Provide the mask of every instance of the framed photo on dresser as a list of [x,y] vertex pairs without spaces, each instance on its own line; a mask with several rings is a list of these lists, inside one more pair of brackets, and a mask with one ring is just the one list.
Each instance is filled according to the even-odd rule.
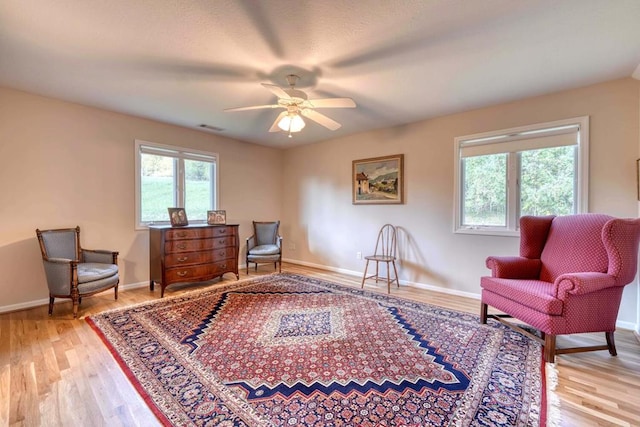
[[171,226],[188,226],[188,221],[185,209],[177,207],[168,208]]
[[224,210],[211,210],[207,212],[207,223],[210,225],[221,225],[226,224],[226,211]]

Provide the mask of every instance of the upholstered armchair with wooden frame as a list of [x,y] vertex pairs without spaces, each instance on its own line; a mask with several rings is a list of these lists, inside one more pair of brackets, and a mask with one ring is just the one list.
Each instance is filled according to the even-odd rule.
[[[600,214],[581,214],[579,215],[535,217],[526,215],[520,219],[520,257],[487,257],[486,264],[492,273],[492,277],[482,277],[481,323],[486,323],[488,318],[493,318],[529,336],[543,345],[545,361],[552,363],[556,360],[554,355],[607,349],[612,356],[616,355],[614,336],[618,312],[624,286],[632,282],[636,274],[638,250],[640,235],[640,219],[619,219]],[[556,348],[556,336],[561,335],[604,331],[607,345],[567,348]],[[512,317],[532,326],[542,332],[540,337],[504,320],[506,317]],[[494,307],[503,313],[488,315],[488,306]]]
[[274,268],[278,268],[281,273],[282,255],[282,237],[278,234],[280,221],[268,222],[259,222],[253,221],[254,234],[246,239],[246,270],[248,275],[249,269],[249,263],[255,263],[256,272],[259,263],[274,263]]
[[119,276],[117,262],[118,252],[112,251],[82,249],[80,243],[80,227],[74,228],[43,230],[37,229],[36,231],[42,255],[49,292],[49,315],[53,314],[53,306],[55,298],[70,298],[73,302],[73,317],[77,319],[78,309],[82,297],[89,296],[113,287],[116,301],[118,297]]

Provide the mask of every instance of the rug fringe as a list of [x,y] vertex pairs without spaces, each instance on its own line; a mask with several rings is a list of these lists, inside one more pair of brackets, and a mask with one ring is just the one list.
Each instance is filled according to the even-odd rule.
[[561,423],[560,400],[556,392],[556,390],[558,383],[558,371],[555,363],[546,363],[545,370],[546,380],[547,410],[546,425],[549,427],[560,427]]

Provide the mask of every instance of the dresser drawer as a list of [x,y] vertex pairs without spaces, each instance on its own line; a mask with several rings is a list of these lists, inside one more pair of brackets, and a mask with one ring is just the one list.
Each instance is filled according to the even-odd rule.
[[181,240],[165,241],[165,253],[169,254],[172,253],[177,253],[201,251],[205,250],[220,249],[228,247],[236,247],[236,236],[227,236],[223,237],[189,240]]
[[233,266],[234,260],[230,258],[229,260],[221,261],[205,265],[188,266],[182,267],[168,268],[166,271],[166,280],[171,283],[178,282],[192,282],[206,280],[234,270],[235,266]]
[[181,227],[159,226],[149,226],[149,254],[150,290],[154,290],[154,284],[161,284],[161,290],[160,297],[164,296],[165,289],[173,283],[198,282],[206,281],[222,276],[226,273],[232,273],[239,279],[238,265],[239,243],[238,224],[214,225],[202,225],[198,224]]
[[165,267],[169,268],[184,265],[184,266],[198,264],[208,264],[217,261],[231,259],[232,261],[235,257],[235,247],[231,246],[225,248],[194,252],[175,253],[169,254],[165,257]]
[[211,238],[229,236],[235,235],[236,227],[231,227],[221,226],[219,227],[195,228],[174,229],[166,230],[165,237],[166,241],[179,240],[200,239],[205,238]]

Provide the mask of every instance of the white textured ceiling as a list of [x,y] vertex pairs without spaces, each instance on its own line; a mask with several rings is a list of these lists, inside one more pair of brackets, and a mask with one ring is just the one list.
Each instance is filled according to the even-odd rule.
[[[393,126],[460,111],[633,75],[640,62],[640,0],[262,0],[1,0],[0,5],[0,85],[194,128],[203,123],[225,129],[218,134],[245,141],[280,147],[314,142],[367,130]],[[284,133],[267,132],[279,110],[260,110],[226,113],[222,109],[275,102],[276,98],[259,83],[271,83],[286,86],[285,76],[293,71],[299,74],[310,98],[352,97],[359,106],[355,109],[329,109],[321,111],[344,126],[333,132],[309,121],[306,128],[290,140]]]

